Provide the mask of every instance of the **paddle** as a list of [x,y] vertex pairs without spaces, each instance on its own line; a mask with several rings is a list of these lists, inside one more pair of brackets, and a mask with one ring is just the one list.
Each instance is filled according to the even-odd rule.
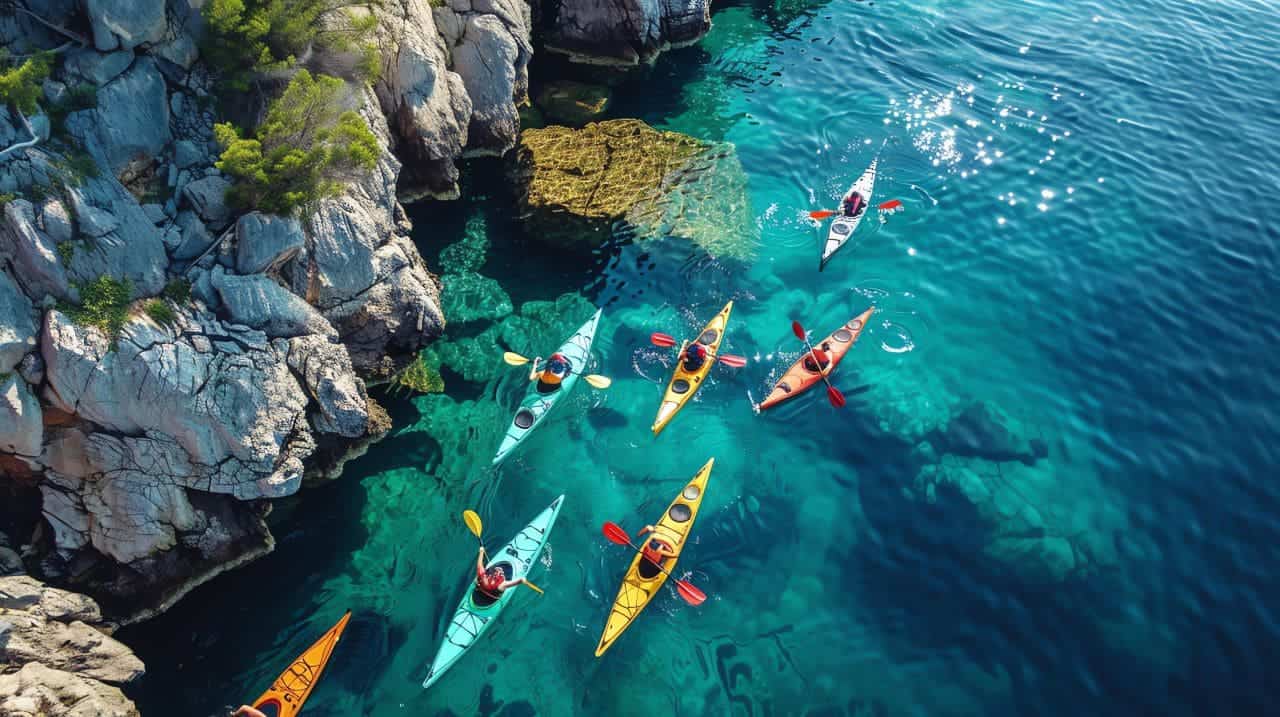
[[[685,580],[676,579],[677,593],[689,604],[695,606],[702,604],[706,599],[706,594]],[[626,545],[638,551],[642,550],[631,542],[630,536],[618,524],[611,522],[606,522],[603,526],[603,532],[606,538],[615,544]],[[674,578],[664,567],[650,560],[649,562],[653,564],[669,577]]]
[[[715,357],[719,362],[734,368],[739,368],[744,367],[747,363],[746,357],[736,355],[727,354],[723,355],[719,355]],[[667,348],[676,346],[676,340],[667,334],[656,332],[651,334],[650,341],[656,346]]]
[[[483,526],[480,516],[474,511],[469,509],[464,511],[463,516],[464,522],[470,531],[474,534],[483,546],[482,531]],[[526,579],[522,584],[540,594],[544,594],[544,591]]]
[[794,334],[805,343],[805,345],[814,361],[814,365],[819,367],[819,373],[827,387],[827,394],[830,401],[833,406],[839,408],[845,406],[846,400],[842,393],[833,386],[826,375],[823,371],[812,346],[807,339],[807,335],[804,329],[798,321],[793,321],[792,328]]
[[[613,381],[609,378],[601,375],[591,374],[579,374],[592,386],[598,389],[608,389]],[[503,357],[506,363],[513,366],[518,366],[530,363],[530,359],[514,352],[504,352]],[[531,379],[536,378],[536,365]]]
[[808,212],[809,217],[814,220],[820,220],[828,218],[836,214],[838,212],[834,210],[817,210]]

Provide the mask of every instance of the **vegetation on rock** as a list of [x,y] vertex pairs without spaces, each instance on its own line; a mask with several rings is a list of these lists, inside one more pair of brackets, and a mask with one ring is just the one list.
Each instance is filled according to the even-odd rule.
[[63,306],[62,310],[77,324],[96,327],[108,336],[114,343],[128,317],[128,308],[133,289],[132,284],[128,279],[117,280],[105,274],[92,281],[77,285],[81,299],[80,304]]
[[[38,102],[42,95],[42,81],[48,77],[51,69],[50,54],[40,53],[27,58],[21,65],[0,70],[0,101],[10,108],[26,114],[34,114],[38,109]],[[0,66],[8,65],[7,57],[0,57]]]
[[374,12],[383,0],[210,0],[202,10],[208,28],[202,53],[210,63],[222,71],[226,83],[233,89],[246,87],[254,74],[286,69],[305,59],[314,50],[346,52],[358,52],[363,56],[357,66],[365,73],[376,72],[376,47],[370,38],[378,22]]
[[445,389],[444,381],[439,372],[438,366],[430,365],[424,355],[420,354],[417,358],[398,374],[394,378],[392,382],[395,386],[411,391],[424,394],[437,393],[443,393]]
[[303,69],[294,76],[282,96],[271,103],[266,118],[253,137],[242,137],[239,131],[227,122],[215,125],[215,136],[224,149],[215,166],[236,181],[226,198],[240,210],[258,209],[270,213],[286,215],[311,207],[323,199],[338,194],[358,173],[371,170],[376,164],[380,151],[377,139],[361,116],[350,109],[347,86],[341,79],[322,75],[315,77]]
[[161,294],[165,298],[169,299],[180,305],[185,303],[190,300],[191,294],[191,286],[190,282],[184,279],[174,279],[166,284]]

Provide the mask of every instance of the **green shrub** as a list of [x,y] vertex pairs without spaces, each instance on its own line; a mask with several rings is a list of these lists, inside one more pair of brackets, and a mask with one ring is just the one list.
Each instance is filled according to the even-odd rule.
[[93,281],[75,285],[80,293],[81,300],[78,306],[72,305],[60,307],[77,324],[96,327],[106,334],[114,344],[128,316],[128,308],[133,290],[131,280],[117,280],[104,274]]
[[0,211],[10,202],[18,198],[16,194],[10,193],[0,193]]
[[377,140],[362,117],[345,106],[347,87],[342,80],[322,75],[314,78],[304,70],[296,74],[281,97],[272,102],[255,138],[243,138],[235,127],[226,123],[215,125],[215,135],[224,149],[215,166],[236,181],[226,198],[241,210],[259,209],[266,212],[284,215],[312,207],[322,199],[339,194],[350,180],[374,167],[380,152]]
[[56,251],[64,265],[70,264],[74,257],[78,242],[74,241],[64,241],[56,244]]
[[68,88],[66,94],[59,102],[50,104],[45,111],[50,121],[50,132],[53,137],[66,138],[65,120],[73,112],[97,107],[97,87],[87,83],[82,83]]
[[143,307],[144,312],[154,321],[158,324],[162,326],[170,325],[176,321],[177,315],[174,309],[167,301],[157,298],[147,300]]
[[179,278],[168,282],[162,291],[162,296],[175,302],[180,305],[184,304],[190,300],[191,292],[191,285],[189,281]]
[[[21,65],[0,70],[0,101],[12,109],[18,110],[26,114],[34,114],[38,109],[38,102],[42,95],[42,83],[51,70],[50,53],[41,53],[26,59]],[[0,64],[8,65],[6,58],[0,58]]]
[[96,161],[88,153],[80,151],[69,151],[53,163],[61,170],[62,178],[67,185],[74,186],[79,186],[88,178],[97,178],[101,171]]
[[378,22],[372,11],[385,0],[210,0],[201,11],[208,25],[202,55],[223,73],[225,82],[233,89],[244,89],[254,74],[285,69],[312,50],[327,51],[344,51],[363,50],[372,45],[371,36]]

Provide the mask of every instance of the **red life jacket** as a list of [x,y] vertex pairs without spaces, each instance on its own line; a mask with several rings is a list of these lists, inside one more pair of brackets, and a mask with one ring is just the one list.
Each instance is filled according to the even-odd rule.
[[504,573],[499,567],[488,571],[482,576],[477,576],[477,585],[480,590],[494,597],[499,596],[501,592],[501,585],[507,580]]
[[666,556],[666,555],[652,547],[655,541],[651,539],[645,543],[642,553],[644,558],[657,565],[661,565]]

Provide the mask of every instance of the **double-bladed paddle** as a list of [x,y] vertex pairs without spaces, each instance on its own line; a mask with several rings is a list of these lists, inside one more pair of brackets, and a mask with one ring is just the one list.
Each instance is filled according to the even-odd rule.
[[[676,340],[671,336],[667,334],[659,332],[654,332],[650,337],[650,342],[656,346],[666,348],[670,348],[676,346]],[[747,359],[741,356],[728,354],[714,356],[718,361],[728,366],[736,368],[744,367],[747,363]]]
[[811,358],[812,358],[820,376],[826,384],[828,398],[833,406],[839,408],[844,406],[846,402],[844,395],[832,385],[818,360],[814,349],[808,340],[806,331],[798,321],[793,321],[792,326],[793,333],[804,343],[809,352]]
[[[464,522],[470,531],[474,534],[483,546],[482,531],[483,526],[480,516],[474,511],[469,509],[464,511],[463,516]],[[540,594],[544,594],[544,591],[526,579],[522,584]]]
[[[605,389],[609,388],[612,382],[610,378],[601,375],[591,374],[579,374],[592,386],[598,389]],[[504,352],[503,357],[506,363],[513,366],[519,366],[530,363],[530,359],[514,352]]]
[[[661,565],[650,560],[649,562],[653,564],[666,575],[676,580],[678,594],[689,604],[695,606],[702,604],[707,598],[706,594],[685,580],[676,579]],[[641,553],[641,549],[632,543],[629,535],[618,524],[606,521],[603,525],[603,533],[607,539],[616,544],[629,546]]]
[[[889,213],[896,211],[902,207],[902,201],[894,199],[883,202],[877,206],[879,211]],[[809,219],[820,220],[828,218],[838,213],[840,210],[816,210],[808,212]]]

